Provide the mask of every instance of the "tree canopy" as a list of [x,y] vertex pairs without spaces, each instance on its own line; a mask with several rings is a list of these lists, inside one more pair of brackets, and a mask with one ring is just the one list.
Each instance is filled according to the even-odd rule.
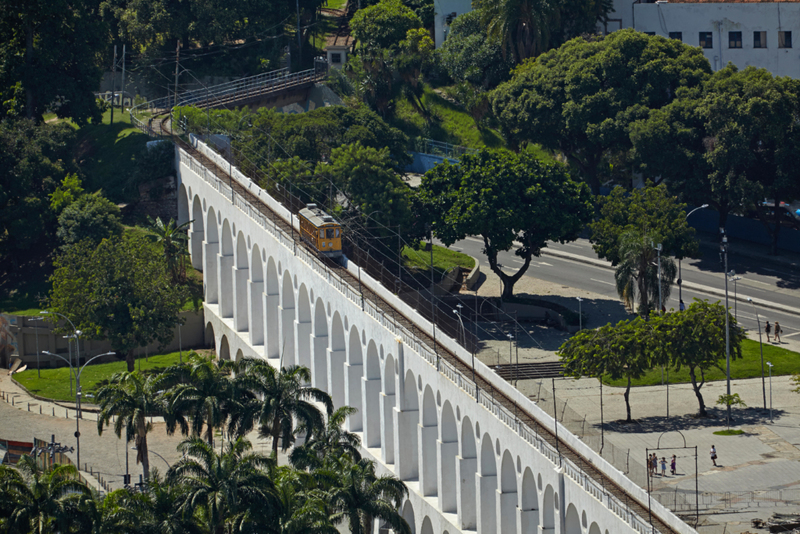
[[63,246],[70,246],[85,240],[96,246],[104,239],[121,236],[123,229],[120,210],[117,206],[105,198],[99,193],[82,195],[63,210],[60,215],[58,221],[59,226],[56,234]]
[[357,51],[362,54],[373,55],[382,50],[396,48],[405,37],[408,31],[422,27],[422,21],[413,10],[403,4],[402,0],[381,0],[378,4],[367,7],[357,11],[350,21],[351,34],[357,40]]
[[[483,150],[476,155],[464,155],[456,166],[446,163],[438,165],[424,176],[418,194],[432,216],[431,223],[433,234],[448,246],[470,235],[480,235],[484,240],[484,250],[491,268],[503,281],[503,298],[512,297],[514,284],[526,273],[533,256],[539,256],[548,241],[565,242],[575,240],[592,214],[590,194],[585,185],[571,180],[565,167],[557,164],[544,164],[527,151],[519,154]],[[525,261],[523,265],[514,275],[506,275],[498,265],[497,255],[514,247],[516,241],[520,245],[514,253]]]

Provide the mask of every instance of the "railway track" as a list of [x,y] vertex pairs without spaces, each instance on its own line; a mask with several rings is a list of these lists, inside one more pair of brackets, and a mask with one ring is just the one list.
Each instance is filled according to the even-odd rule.
[[[630,511],[651,524],[654,530],[663,534],[677,533],[678,532],[650,511],[647,504],[632,497],[590,461],[561,440],[546,427],[542,426],[535,418],[502,392],[498,390],[479,373],[474,372],[474,380],[477,388],[482,390],[482,394],[491,394],[492,398],[530,428],[534,429],[538,436],[559,452],[560,456],[569,460],[579,468],[590,478],[601,485],[605,491],[612,495]],[[473,368],[454,353],[440,344],[392,305],[367,287],[363,286],[356,277],[340,265],[328,258],[319,258],[323,263],[353,288],[360,288],[364,299],[388,315],[422,342],[433,349],[437,356],[447,361],[465,377],[473,376]],[[172,132],[169,127],[169,114],[158,122],[158,130],[164,136],[170,137],[178,146],[190,154],[224,183],[288,235],[294,234],[294,246],[306,249],[313,254],[316,254],[293,230],[290,223],[276,213],[207,157]]]

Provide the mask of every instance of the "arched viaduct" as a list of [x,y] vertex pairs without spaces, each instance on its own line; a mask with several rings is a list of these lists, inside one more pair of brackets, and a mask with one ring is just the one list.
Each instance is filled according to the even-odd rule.
[[[446,364],[436,368],[437,361],[430,349],[380,311],[365,304],[358,292],[325,266],[206,169],[184,149],[176,149],[179,186],[179,223],[191,220],[190,247],[192,265],[204,274],[207,341],[213,340],[220,358],[262,357],[275,365],[301,364],[311,368],[313,384],[329,392],[337,406],[345,404],[359,409],[347,422],[349,430],[361,434],[365,456],[376,460],[379,472],[392,472],[409,486],[410,496],[400,509],[415,533],[434,534],[476,531],[481,534],[614,534],[654,532],[646,516],[632,514],[622,498],[612,496],[583,472],[484,395],[476,395],[474,384]],[[639,502],[647,503],[647,494],[560,426],[559,435]],[[554,420],[481,364],[477,369],[550,429]],[[389,292],[362,274],[362,282],[405,313],[423,330],[431,327]],[[673,533],[695,531],[655,502],[652,509]],[[232,174],[254,194],[290,219],[288,212],[234,169]],[[452,340],[443,340],[454,351],[464,351]],[[198,148],[214,160],[215,155],[198,143]]]

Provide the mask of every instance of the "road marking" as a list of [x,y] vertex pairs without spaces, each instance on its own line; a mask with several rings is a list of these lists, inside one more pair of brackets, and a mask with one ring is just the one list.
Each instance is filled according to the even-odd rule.
[[554,265],[544,262],[535,262],[539,265],[549,266],[553,266]]
[[574,248],[582,249],[586,248],[578,245],[576,245],[572,243],[565,243],[562,245]]
[[601,280],[599,280],[591,278],[590,280],[593,281],[604,284],[616,287],[616,284]]
[[467,239],[465,240],[476,242],[483,244],[484,243],[483,239],[476,238],[474,237],[469,236],[465,238]]
[[800,331],[785,335],[782,335],[783,338],[795,336],[799,334],[800,334]]

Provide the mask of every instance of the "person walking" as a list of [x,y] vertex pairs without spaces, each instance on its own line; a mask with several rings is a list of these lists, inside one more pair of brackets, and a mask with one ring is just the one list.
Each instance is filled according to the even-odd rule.
[[772,329],[772,328],[769,321],[766,321],[765,327],[764,328],[768,343],[769,341],[770,343],[770,337]]
[[676,455],[673,455],[671,459],[670,467],[671,475],[676,475]]
[[774,327],[774,339],[776,343],[781,344],[780,335],[782,332],[782,330],[780,326],[778,321],[776,321]]
[[717,466],[716,462],[717,456],[717,452],[714,445],[712,444],[710,451],[710,459],[711,459],[714,466]]
[[679,310],[681,311],[685,311],[686,307],[683,300],[681,299],[679,303]]
[[661,476],[664,477],[666,476],[666,472],[667,464],[666,459],[667,458],[663,457],[661,459]]

